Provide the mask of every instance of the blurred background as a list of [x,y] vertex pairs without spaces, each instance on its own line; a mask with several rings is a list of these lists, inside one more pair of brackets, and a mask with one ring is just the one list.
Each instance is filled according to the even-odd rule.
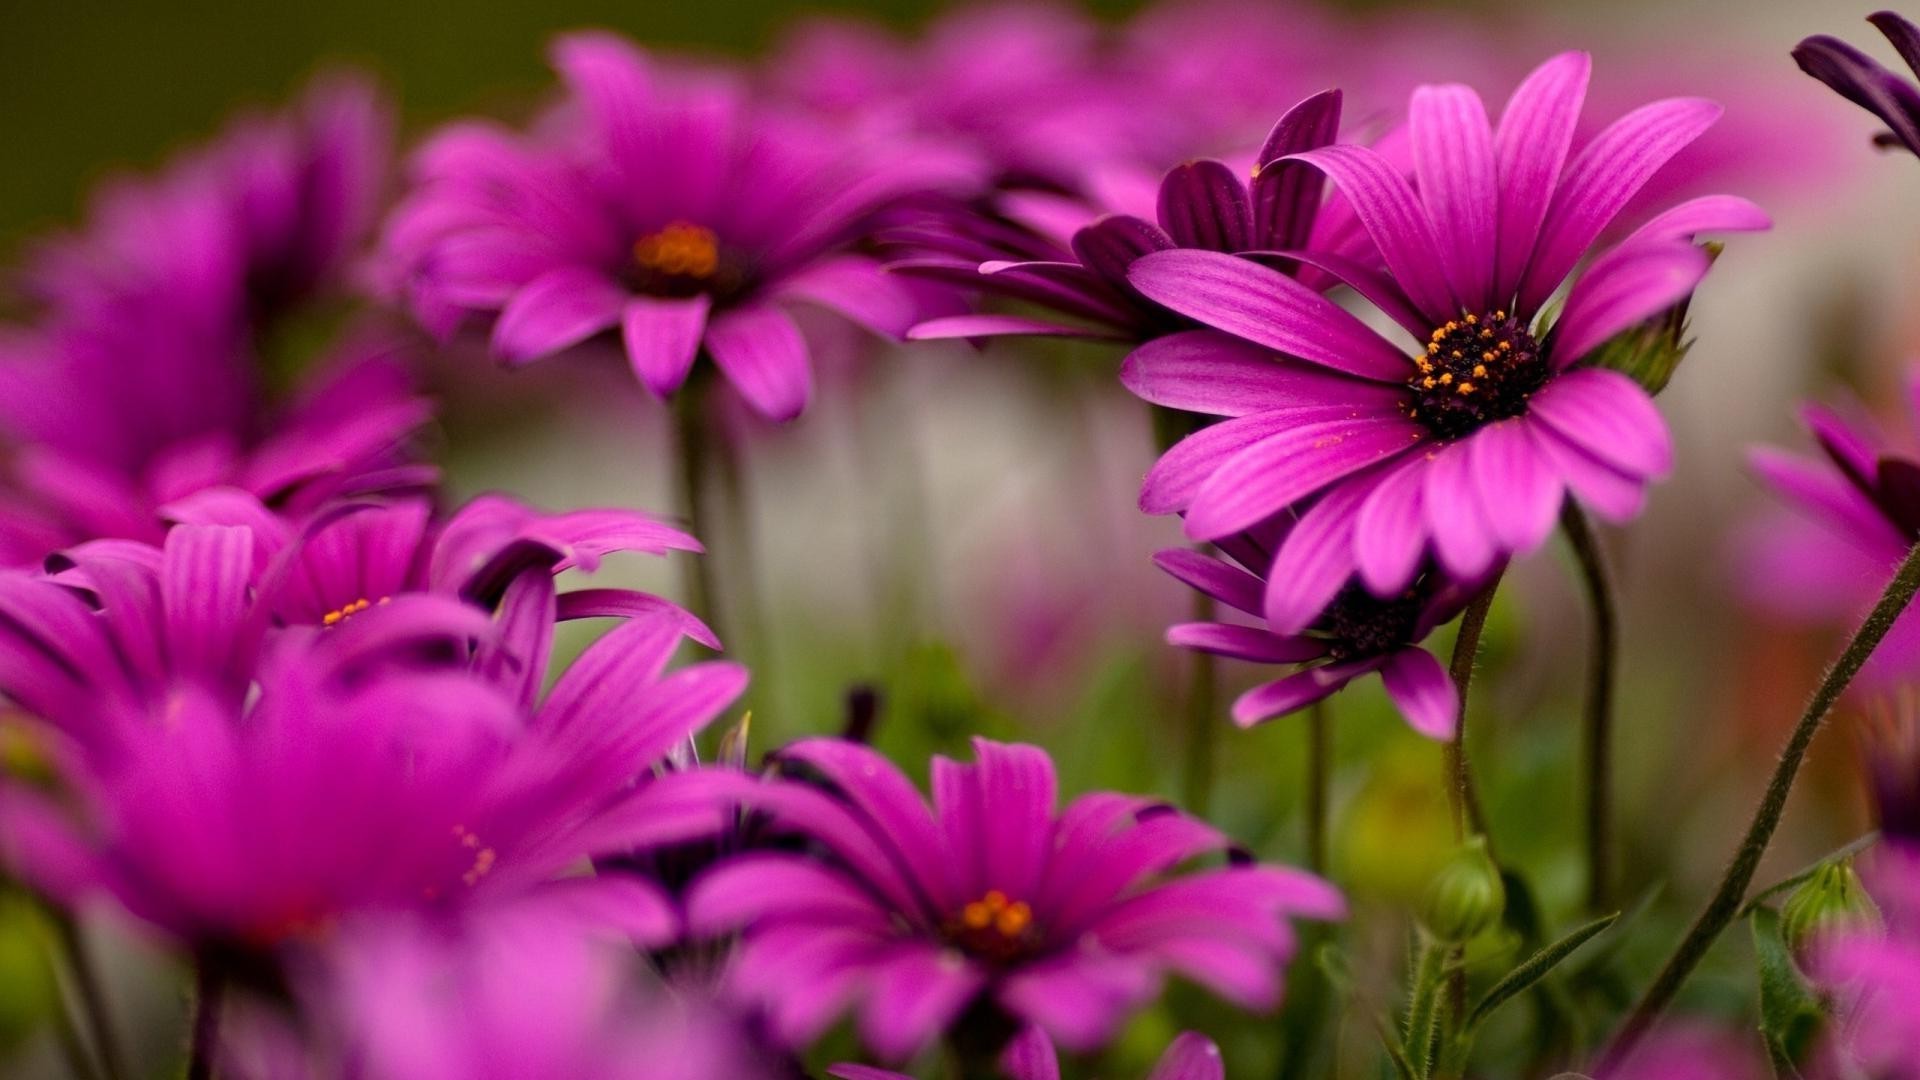
[[[1634,947],[1660,956],[1717,872],[1840,628],[1789,624],[1742,603],[1741,535],[1767,500],[1742,465],[1752,442],[1807,446],[1792,417],[1795,399],[1850,389],[1904,428],[1906,361],[1920,335],[1914,238],[1920,235],[1920,162],[1871,149],[1872,121],[1794,69],[1787,50],[1807,33],[1833,32],[1888,57],[1850,4],[1781,1],[1533,3],[1287,7],[1305,17],[1393,29],[1405,55],[1428,58],[1406,81],[1442,76],[1472,82],[1498,102],[1521,72],[1556,49],[1577,46],[1597,53],[1590,112],[1602,121],[1655,96],[1699,93],[1728,105],[1720,160],[1700,163],[1715,188],[1756,198],[1776,216],[1773,234],[1734,239],[1692,308],[1698,344],[1661,402],[1676,432],[1679,467],[1629,534],[1608,536],[1626,605],[1617,787],[1626,895],[1649,901]],[[1038,741],[1056,752],[1068,792],[1108,786],[1190,799],[1177,703],[1184,660],[1159,642],[1164,626],[1185,617],[1186,596],[1147,562],[1178,530],[1133,509],[1138,480],[1155,455],[1145,411],[1112,378],[1118,355],[1093,346],[883,347],[849,336],[841,355],[821,349],[822,400],[797,424],[775,430],[741,416],[746,447],[737,518],[713,543],[742,653],[755,668],[753,735],[761,750],[796,735],[840,730],[850,692],[871,687],[881,698],[876,742],[912,771],[976,733]],[[342,63],[373,70],[398,102],[406,139],[458,115],[521,118],[552,89],[541,51],[556,29],[616,27],[650,47],[746,60],[767,54],[801,21],[824,14],[875,21],[908,35],[943,10],[927,4],[480,2],[455,6],[340,0],[327,4],[9,4],[0,40],[1,252],[78,220],[94,183],[121,170],[150,170],[185,142],[210,136],[233,110],[281,103],[314,71]],[[583,355],[509,376],[460,345],[432,361],[434,386],[446,401],[441,454],[459,494],[501,488],[553,509],[605,503],[672,510],[664,408],[633,385],[616,357]],[[1584,614],[1562,550],[1550,548],[1518,567],[1495,610],[1473,747],[1503,859],[1525,865],[1549,921],[1562,926],[1579,904],[1578,795],[1572,773],[1585,651]],[[1437,747],[1408,733],[1374,688],[1337,698],[1333,876],[1361,905],[1391,911],[1415,898],[1447,840]],[[1265,856],[1300,861],[1303,731],[1296,718],[1239,733],[1222,712],[1214,737],[1208,815]],[[1856,764],[1859,702],[1821,737],[1759,881],[1781,877],[1867,828]],[[1274,1074],[1280,1029],[1179,996],[1133,1031],[1106,1075],[1129,1075],[1180,1026],[1200,1026],[1220,1040],[1236,1077]],[[117,1010],[143,1060],[166,1062],[182,1008],[174,973],[109,926]],[[0,934],[0,998],[8,1012],[0,1074],[55,1076],[32,953]],[[1732,934],[1687,994],[1693,1008],[1737,1020],[1753,1007],[1747,947]],[[670,593],[678,583],[663,567],[614,565],[607,572]],[[1262,674],[1224,665],[1222,702]],[[1141,5],[1099,2],[1086,10],[1117,26]],[[1389,918],[1380,941],[1352,945],[1388,957],[1402,944]],[[1192,109],[1238,89],[1198,80]],[[1352,56],[1308,56],[1329,83]]]

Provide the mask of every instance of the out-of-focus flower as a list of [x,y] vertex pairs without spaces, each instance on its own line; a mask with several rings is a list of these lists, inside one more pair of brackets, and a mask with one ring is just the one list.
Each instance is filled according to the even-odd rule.
[[758,851],[729,861],[696,882],[687,904],[694,933],[743,932],[729,977],[731,992],[766,1009],[779,1036],[804,1043],[850,1007],[858,1006],[861,1037],[884,1060],[902,1059],[969,1016],[1036,1025],[1072,1050],[1090,1050],[1110,1036],[1122,1019],[1154,996],[1168,973],[1182,974],[1248,1008],[1271,1008],[1279,1002],[1281,970],[1295,947],[1287,917],[1338,918],[1345,912],[1339,893],[1317,877],[1284,867],[1245,864],[1162,877],[1194,857],[1229,846],[1216,829],[1160,803],[1114,793],[1088,794],[1057,812],[1052,762],[1037,748],[975,740],[976,765],[934,758],[932,809],[894,765],[864,746],[816,738],[784,749],[781,764],[825,784],[780,779],[749,788],[739,797],[821,845],[821,855]]
[[[1885,434],[1858,409],[1807,404],[1800,415],[1825,458],[1813,459],[1762,446],[1749,451],[1749,463],[1761,481],[1787,504],[1783,511],[1763,515],[1743,536],[1741,591],[1750,602],[1795,618],[1827,622],[1854,620],[1869,609],[1913,544],[1920,541],[1920,457]],[[1920,649],[1920,615],[1908,612],[1896,621],[1861,673],[1864,685],[1882,690],[1911,682]],[[1920,401],[1920,374],[1909,378],[1909,397]]]
[[1099,24],[1069,7],[1027,3],[1004,3],[962,9],[935,21],[918,42],[900,41],[867,24],[830,20],[804,23],[768,65],[772,93],[823,115],[871,140],[897,141],[902,135],[930,139],[975,161],[980,179],[991,184],[1078,191],[1091,173],[1106,165],[1159,163],[1182,154],[1178,116],[1144,81],[1123,79],[1110,60]]
[[1666,1025],[1649,1038],[1624,1062],[1599,1074],[1600,1080],[1764,1080],[1772,1074],[1760,1058],[1753,1036],[1743,1039],[1731,1033],[1697,1023],[1675,1022]]
[[[1891,131],[1875,138],[1881,145],[1899,145],[1920,156],[1920,92],[1913,80],[1896,74],[1851,45],[1825,34],[1805,38],[1792,52],[1801,69],[1886,123]],[[1911,70],[1920,73],[1920,28],[1893,11],[1880,11],[1868,19],[1885,35]]]
[[[1225,1072],[1219,1049],[1211,1040],[1196,1032],[1188,1031],[1181,1034],[1172,1042],[1145,1080],[1224,1080]],[[1052,1042],[1041,1028],[1029,1026],[1009,1043],[1000,1060],[1001,1073],[1009,1080],[1059,1080],[1061,1074],[1057,1054]],[[842,1063],[829,1068],[828,1075],[844,1080],[914,1080],[905,1074],[870,1066]]]
[[[551,569],[532,565],[504,590],[500,621],[469,601],[418,592],[356,611],[331,625],[268,633],[272,600],[256,591],[257,543],[251,529],[186,523],[169,532],[164,549],[105,541],[76,550],[58,579],[8,579],[3,601],[12,618],[0,652],[7,696],[44,723],[70,806],[18,785],[0,787],[7,869],[64,904],[104,893],[165,934],[192,947],[257,950],[325,932],[337,919],[372,908],[424,909],[540,888],[579,889],[549,879],[588,857],[705,835],[721,823],[709,799],[681,796],[670,780],[642,782],[652,767],[739,694],[747,676],[738,666],[712,661],[665,673],[688,620],[669,610],[639,613],[593,644],[540,701],[553,620]],[[617,885],[634,937],[658,945],[678,930],[674,905],[644,881]]]
[[756,412],[779,420],[799,415],[812,394],[813,374],[806,343],[786,308],[796,302],[821,304],[883,334],[899,335],[920,316],[917,292],[856,248],[872,215],[896,201],[965,175],[948,157],[916,147],[856,141],[822,124],[752,102],[731,74],[662,70],[622,39],[604,33],[559,38],[552,55],[568,95],[532,134],[520,135],[477,122],[456,124],[435,136],[414,158],[411,193],[392,216],[385,235],[382,274],[430,330],[446,335],[470,315],[493,316],[492,349],[508,364],[532,361],[617,329],[636,375],[655,395],[671,395],[687,380],[696,357],[705,353]]
[[[1342,249],[1366,242],[1348,214],[1318,222],[1323,180],[1313,170],[1283,159],[1333,143],[1339,126],[1341,95],[1329,90],[1296,105],[1275,126],[1259,153],[1251,185],[1233,168],[1212,158],[1189,161],[1167,172],[1158,189],[1157,223],[1129,213],[1106,214],[1073,232],[1068,248],[1051,259],[1002,259],[958,267],[941,260],[911,260],[899,269],[1036,305],[1077,322],[1069,323],[995,314],[942,317],[915,326],[909,336],[919,339],[1021,335],[1106,337],[1135,342],[1194,326],[1192,321],[1145,296],[1128,281],[1128,272],[1138,258],[1156,252],[1180,249],[1224,253],[1257,252],[1290,253],[1330,248],[1328,258],[1345,261],[1355,254]],[[1310,274],[1316,259],[1305,255]]]
[[1812,978],[1835,997],[1842,1048],[1862,1074],[1893,1079],[1920,1077],[1920,1061],[1912,1052],[1920,1042],[1920,849],[1904,842],[1885,844],[1874,853],[1866,875],[1869,889],[1885,917],[1885,926],[1859,925],[1832,932],[1815,941],[1807,967]]
[[[1243,567],[1184,548],[1158,552],[1154,561],[1173,577],[1266,625],[1219,622],[1185,623],[1168,629],[1168,643],[1246,661],[1302,666],[1295,673],[1246,691],[1233,705],[1234,722],[1246,727],[1302,709],[1335,693],[1357,678],[1378,671],[1388,694],[1412,728],[1431,738],[1449,739],[1456,729],[1460,696],[1443,664],[1419,645],[1433,630],[1458,616],[1485,583],[1457,583],[1435,568],[1423,569],[1395,595],[1381,599],[1357,581],[1337,582],[1330,598],[1302,579],[1285,553],[1276,564],[1272,544],[1248,534],[1225,539],[1221,546]],[[1272,617],[1274,582],[1286,592],[1284,621]],[[1273,565],[1272,581],[1257,576]]]
[[1322,295],[1253,260],[1204,251],[1160,252],[1136,261],[1129,278],[1145,295],[1214,329],[1161,338],[1132,353],[1123,377],[1133,392],[1157,404],[1230,418],[1176,444],[1147,477],[1140,503],[1152,513],[1183,512],[1188,536],[1207,540],[1232,535],[1317,498],[1285,543],[1313,550],[1316,573],[1299,588],[1268,592],[1269,616],[1277,597],[1304,590],[1329,600],[1355,572],[1376,595],[1393,596],[1410,583],[1428,553],[1457,578],[1475,579],[1505,555],[1529,552],[1545,539],[1568,491],[1609,521],[1636,514],[1648,483],[1671,468],[1671,438],[1646,392],[1624,375],[1582,364],[1605,341],[1687,299],[1712,261],[1691,239],[1698,232],[1765,228],[1767,216],[1745,199],[1711,195],[1670,209],[1585,264],[1550,327],[1538,320],[1543,308],[1628,200],[1660,166],[1712,123],[1719,108],[1696,98],[1655,102],[1623,117],[1568,160],[1590,66],[1585,54],[1568,52],[1541,65],[1516,91],[1495,130],[1476,93],[1462,86],[1422,86],[1412,97],[1408,130],[1418,191],[1381,153],[1342,144],[1294,155],[1336,181],[1378,249],[1385,274],[1358,263],[1329,268],[1422,344],[1413,356]]

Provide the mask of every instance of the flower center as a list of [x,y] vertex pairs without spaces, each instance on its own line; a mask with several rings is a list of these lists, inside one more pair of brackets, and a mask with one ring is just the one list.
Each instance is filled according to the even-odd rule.
[[322,619],[322,627],[331,628],[344,622],[353,616],[368,609],[376,604],[386,604],[390,602],[391,597],[383,597],[376,601],[371,601],[363,597],[325,614]]
[[1031,907],[1024,901],[1012,901],[1000,890],[990,890],[979,899],[966,904],[956,917],[948,919],[942,929],[951,943],[969,954],[996,962],[1009,961],[1029,949],[1037,938]]
[[637,291],[654,295],[687,296],[714,290],[725,269],[718,237],[711,229],[684,221],[676,221],[635,241],[632,247],[631,283]]
[[1321,619],[1320,627],[1328,640],[1328,655],[1334,662],[1376,656],[1392,651],[1412,642],[1423,602],[1418,584],[1391,598],[1381,600],[1359,584],[1349,584],[1338,594]]
[[1527,399],[1545,384],[1548,372],[1538,344],[1524,323],[1504,310],[1481,314],[1467,314],[1434,330],[1424,354],[1415,359],[1417,371],[1407,382],[1412,394],[1405,407],[1408,417],[1422,422],[1437,436],[1449,438],[1467,434],[1489,423],[1525,413]]

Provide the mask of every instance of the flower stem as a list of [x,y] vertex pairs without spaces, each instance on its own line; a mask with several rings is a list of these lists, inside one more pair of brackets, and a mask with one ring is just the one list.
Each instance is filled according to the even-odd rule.
[[[1212,784],[1216,696],[1215,661],[1211,653],[1195,651],[1190,653],[1189,683],[1185,700],[1186,711],[1187,739],[1183,800],[1186,810],[1198,816],[1206,816]],[[1214,614],[1214,599],[1196,590],[1193,594],[1193,617],[1195,621],[1212,621]]]
[[1462,615],[1449,667],[1450,676],[1459,694],[1460,705],[1454,738],[1445,745],[1447,780],[1446,787],[1455,841],[1465,842],[1470,824],[1474,833],[1488,835],[1474,785],[1466,747],[1467,721],[1470,685],[1481,636],[1499,581],[1497,577],[1471,602]]
[[1418,957],[1415,964],[1414,984],[1410,1003],[1405,1036],[1406,1054],[1417,1077],[1425,1077],[1430,1074],[1439,1033],[1440,992],[1447,975],[1447,961],[1450,948],[1423,933],[1419,935]]
[[1619,1063],[1646,1034],[1713,943],[1739,911],[1745,893],[1783,813],[1786,800],[1812,740],[1838,699],[1920,588],[1920,545],[1916,545],[1906,556],[1886,590],[1817,687],[1791,735],[1744,836],[1713,895],[1656,978],[1629,1015],[1604,1056],[1607,1063]]
[[718,597],[713,578],[711,549],[714,542],[713,507],[707,495],[706,479],[711,451],[711,418],[705,378],[690,379],[675,396],[673,413],[675,442],[677,502],[691,532],[709,549],[705,554],[685,554],[686,575],[684,585],[689,609],[709,626],[722,642],[728,641],[719,621]]
[[1323,699],[1310,706],[1307,718],[1307,780],[1306,789],[1307,865],[1314,873],[1325,875],[1327,866],[1329,792],[1331,779],[1332,736],[1327,702]]
[[196,964],[190,1050],[185,1080],[212,1080],[218,1059],[220,1016],[224,994],[224,985],[216,964],[203,956]]
[[1612,712],[1618,648],[1618,611],[1606,558],[1590,521],[1574,500],[1566,501],[1562,515],[1562,527],[1577,562],[1589,600],[1592,617],[1588,679],[1583,728],[1583,748],[1586,772],[1587,907],[1594,913],[1605,909],[1608,903],[1612,872],[1611,788],[1612,784]]
[[70,915],[56,911],[54,921],[76,998],[91,1032],[101,1071],[108,1080],[121,1080],[127,1073],[99,977],[78,925]]

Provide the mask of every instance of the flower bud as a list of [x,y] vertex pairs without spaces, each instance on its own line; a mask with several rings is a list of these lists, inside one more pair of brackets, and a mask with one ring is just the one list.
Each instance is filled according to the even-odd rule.
[[1505,889],[1499,870],[1488,852],[1485,838],[1477,835],[1460,847],[1434,877],[1428,888],[1421,919],[1424,929],[1438,941],[1448,944],[1464,943],[1496,925],[1503,915],[1506,900]]
[[1797,959],[1805,957],[1805,950],[1827,935],[1836,932],[1877,929],[1881,924],[1880,913],[1854,869],[1852,858],[1846,858],[1822,866],[1795,889],[1782,908],[1781,931],[1785,944]]

